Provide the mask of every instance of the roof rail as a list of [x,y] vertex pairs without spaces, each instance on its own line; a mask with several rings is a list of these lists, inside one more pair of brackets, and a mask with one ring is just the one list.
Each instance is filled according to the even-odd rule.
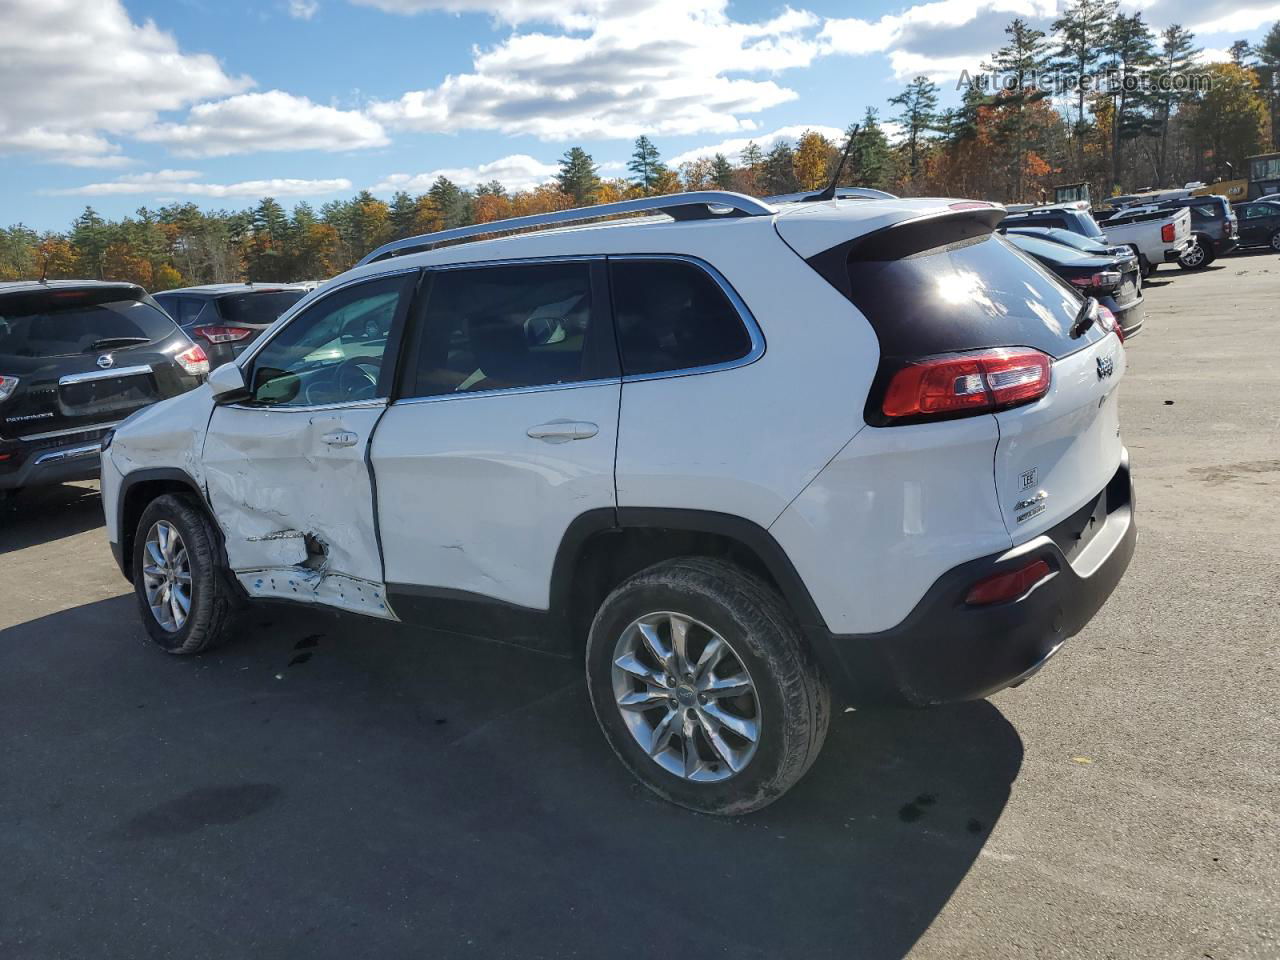
[[380,246],[359,261],[360,266],[407,253],[429,249],[442,242],[521,229],[584,221],[623,214],[651,211],[667,214],[675,220],[689,220],[743,216],[768,216],[777,213],[776,208],[758,199],[738,193],[721,191],[697,191],[679,194],[638,198],[611,203],[512,218],[448,229],[394,241]]
[[[877,189],[866,187],[841,186],[836,188],[834,197],[829,199],[899,199],[896,195]],[[767,202],[776,203],[807,202],[825,199],[822,195],[825,191],[805,191],[793,193],[769,196],[764,198]]]

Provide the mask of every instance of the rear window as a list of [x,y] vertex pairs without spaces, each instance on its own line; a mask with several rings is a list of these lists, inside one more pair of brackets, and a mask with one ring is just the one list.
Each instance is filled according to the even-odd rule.
[[26,297],[27,303],[13,304],[0,300],[0,356],[36,358],[65,356],[111,348],[115,349],[162,340],[176,332],[174,322],[161,311],[146,303],[133,300],[124,300],[88,305],[57,306],[47,301],[42,305],[33,303]]
[[223,319],[233,324],[237,323],[263,325],[270,324],[305,295],[305,291],[268,291],[233,295],[220,298],[218,306]]
[[1074,340],[1069,333],[1082,302],[1075,292],[1000,235],[993,234],[893,260],[848,260],[851,298],[876,331],[883,357],[903,359],[990,347],[1029,346],[1055,357],[1068,355],[1101,337],[1097,327]]
[[610,282],[624,375],[635,375],[690,370],[734,361],[749,355],[753,345],[741,315],[718,284],[704,269],[686,261],[661,259],[610,260]]

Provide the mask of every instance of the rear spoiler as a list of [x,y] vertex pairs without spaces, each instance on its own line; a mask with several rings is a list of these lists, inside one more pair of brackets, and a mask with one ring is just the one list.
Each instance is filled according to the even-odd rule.
[[809,257],[806,262],[846,297],[852,296],[848,268],[849,261],[889,261],[901,259],[926,251],[991,234],[1007,214],[1005,208],[975,202],[975,206],[949,210],[897,222],[865,234]]
[[0,292],[0,301],[6,310],[14,314],[33,313],[55,306],[67,307],[82,306],[95,306],[116,301],[148,301],[148,295],[142,287],[134,284],[121,283],[117,284],[97,284],[82,286],[52,286],[36,289],[28,288],[6,294]]

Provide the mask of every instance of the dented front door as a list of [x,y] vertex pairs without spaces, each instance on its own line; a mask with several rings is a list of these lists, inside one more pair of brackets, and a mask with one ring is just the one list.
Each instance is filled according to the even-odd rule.
[[376,616],[394,618],[386,602],[367,451],[372,433],[385,409],[392,363],[388,345],[399,335],[417,272],[350,284],[320,297],[284,325],[244,368],[251,395],[242,402],[215,408],[204,443],[202,461],[211,506],[224,535],[229,565],[250,596],[319,603]]
[[374,525],[372,488],[365,455],[368,439],[385,405],[380,400],[366,405],[324,410],[260,410],[231,406],[216,409],[205,442],[203,462],[212,506],[224,532],[229,563],[250,595],[318,602],[379,616],[388,616],[382,589],[382,569]]

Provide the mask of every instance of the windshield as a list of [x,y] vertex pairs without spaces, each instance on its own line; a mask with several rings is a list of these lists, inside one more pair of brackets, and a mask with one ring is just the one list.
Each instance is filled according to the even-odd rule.
[[229,323],[238,324],[268,325],[304,296],[306,292],[298,290],[254,292],[223,297],[218,302],[219,309],[224,319]]
[[154,342],[172,335],[177,329],[173,321],[162,312],[148,304],[132,300],[122,300],[100,304],[57,306],[51,301],[38,306],[29,302],[11,307],[0,300],[0,356],[39,358],[66,356],[110,348],[115,349]]

